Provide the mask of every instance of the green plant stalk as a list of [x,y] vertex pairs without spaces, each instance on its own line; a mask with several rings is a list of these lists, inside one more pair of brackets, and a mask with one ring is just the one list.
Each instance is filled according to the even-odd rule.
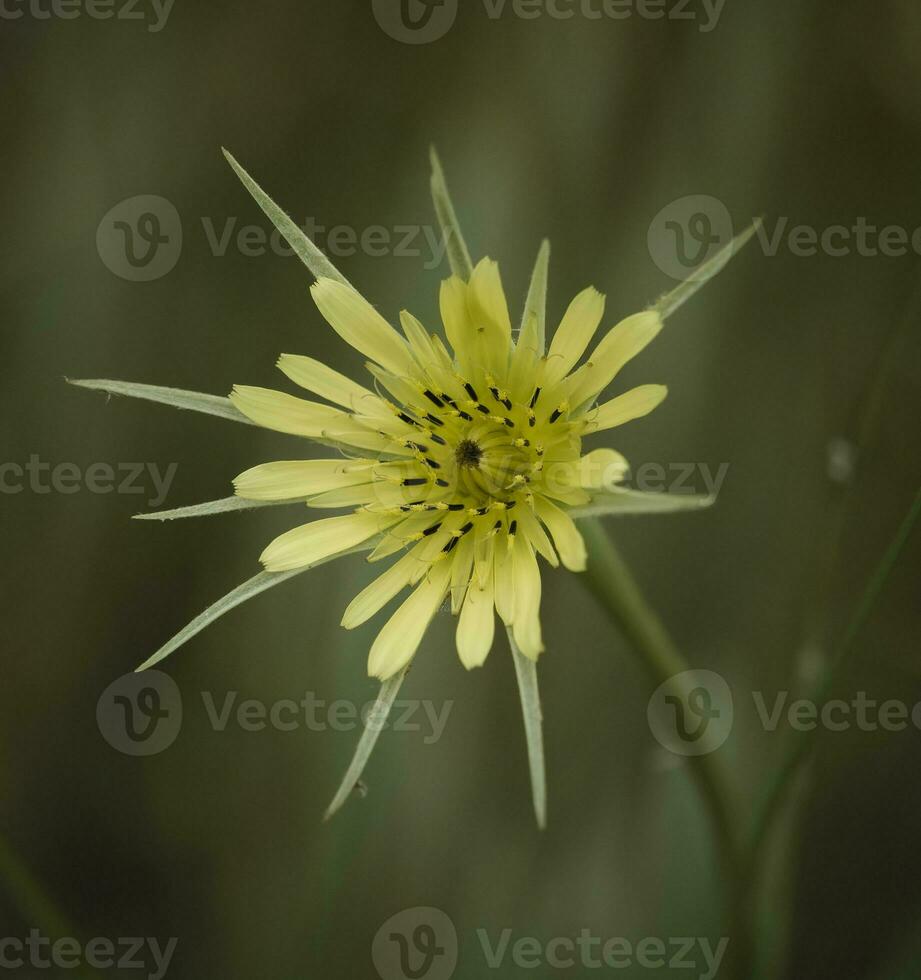
[[[825,673],[814,696],[816,702],[826,701],[838,676],[852,654],[856,640],[871,614],[887,580],[921,514],[921,488],[919,488],[909,509],[884,555],[871,576],[847,628],[837,655]],[[749,848],[750,860],[756,866],[776,817],[788,791],[802,767],[809,759],[816,742],[817,728],[796,737],[769,788],[758,812]]]
[[[658,685],[690,669],[655,613],[647,603],[629,569],[598,520],[588,519],[580,524],[588,551],[588,564],[584,578],[589,588],[602,604],[609,616],[636,650],[643,665]],[[751,895],[746,875],[747,865],[741,849],[742,838],[739,833],[727,777],[716,755],[707,754],[688,758],[690,770],[707,809],[713,828],[726,888],[727,919],[730,924],[730,940],[727,959],[731,975],[741,980],[751,980],[751,963],[754,952]],[[683,691],[674,680],[677,694],[687,695],[690,691]]]
[[[40,927],[49,937],[56,938],[71,937],[78,938],[79,934],[71,923],[48,895],[42,885],[5,837],[0,832],[0,886],[4,886],[30,927]],[[101,980],[100,973],[83,964],[72,975],[83,980]]]

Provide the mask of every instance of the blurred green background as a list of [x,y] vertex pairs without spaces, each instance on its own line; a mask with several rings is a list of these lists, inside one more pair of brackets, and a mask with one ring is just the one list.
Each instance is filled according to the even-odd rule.
[[[387,34],[369,3],[175,3],[162,24],[144,0],[133,9],[147,19],[50,16],[10,0],[0,21],[3,74],[2,462],[177,466],[167,507],[226,496],[231,478],[253,464],[300,453],[294,439],[168,408],[69,388],[63,376],[115,378],[225,394],[234,382],[288,388],[272,365],[279,352],[308,353],[350,373],[362,362],[322,321],[306,293],[311,278],[295,258],[212,247],[205,228],[269,226],[219,154],[224,144],[297,220],[355,229],[434,226],[428,191],[428,144],[438,145],[472,251],[499,259],[510,301],[519,310],[540,238],[553,240],[549,321],[588,283],[608,294],[607,323],[639,309],[673,284],[646,241],[653,217],[685,195],[711,194],[727,207],[737,231],[761,214],[767,226],[897,225],[910,233],[921,224],[921,7],[910,1],[769,4],[727,0],[714,24],[698,1],[656,20],[634,7],[626,18],[550,15],[530,19],[465,0],[445,36],[417,45]],[[369,792],[325,826],[320,819],[357,741],[358,732],[213,729],[201,696],[367,702],[377,691],[364,665],[379,619],[350,634],[338,628],[341,611],[371,572],[357,557],[300,576],[229,614],[164,664],[183,694],[185,721],[175,744],[149,759],[124,756],[102,738],[95,719],[99,695],[207,605],[254,573],[263,544],[296,521],[288,508],[161,525],[129,521],[153,495],[149,478],[143,494],[3,492],[3,665],[0,687],[0,833],[7,849],[0,886],[0,938],[54,927],[25,889],[26,868],[80,936],[178,938],[169,977],[375,978],[371,944],[382,923],[403,909],[429,905],[447,912],[459,933],[458,977],[583,975],[585,968],[486,967],[476,930],[540,938],[727,936],[709,827],[682,760],[661,748],[645,721],[650,685],[634,655],[574,575],[545,573],[542,677],[551,826],[535,830],[517,690],[504,638],[481,671],[467,674],[454,654],[451,616],[436,618],[402,694],[452,706],[443,736],[429,745],[421,732],[386,732],[366,774]],[[751,692],[801,691],[817,656],[835,642],[919,484],[919,343],[921,255],[796,253],[784,243],[771,255],[757,240],[672,320],[621,381],[668,383],[671,397],[650,417],[609,435],[632,462],[730,464],[717,506],[700,514],[634,518],[608,526],[690,663],[724,675],[735,694],[735,728],[722,749],[746,820],[783,749],[783,731],[764,731]],[[790,978],[893,978],[921,976],[920,732],[825,732],[793,826],[792,876],[769,911],[791,924]],[[838,693],[919,702],[918,541],[912,542],[888,584]],[[96,231],[109,209],[138,194],[162,196],[179,212],[184,238],[174,269],[149,283],[123,279],[102,261]],[[434,327],[440,269],[420,236],[413,255],[359,249],[334,261],[389,318],[406,306]],[[827,479],[828,441],[854,436],[856,406],[894,329],[901,323],[873,429],[846,502],[838,550],[831,550],[842,491]],[[669,972],[636,966],[617,972],[629,978]],[[780,941],[769,940],[768,961],[780,963]]]

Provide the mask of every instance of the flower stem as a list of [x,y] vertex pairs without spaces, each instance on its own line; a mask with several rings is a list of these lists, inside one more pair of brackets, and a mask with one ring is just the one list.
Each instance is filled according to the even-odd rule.
[[[609,616],[631,643],[653,680],[659,684],[687,671],[689,667],[657,616],[646,601],[623,559],[597,519],[587,519],[580,525],[588,550],[588,566],[584,577],[588,586],[604,607]],[[728,955],[731,967],[729,974],[741,980],[750,980],[753,951],[752,902],[743,855],[726,774],[714,753],[689,757],[690,770],[705,804],[712,823],[726,888],[727,917],[730,924]],[[691,693],[678,687],[677,691],[685,695]]]

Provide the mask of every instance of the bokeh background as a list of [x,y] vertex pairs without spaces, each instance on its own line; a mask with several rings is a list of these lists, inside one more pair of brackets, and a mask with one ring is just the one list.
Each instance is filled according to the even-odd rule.
[[[711,195],[725,205],[737,230],[764,214],[767,229],[891,224],[912,232],[921,222],[921,9],[910,0],[777,4],[727,0],[715,20],[697,0],[662,19],[601,17],[523,17],[465,0],[445,35],[419,45],[385,31],[370,2],[174,3],[164,24],[143,0],[128,17],[37,16],[47,5],[8,4],[0,21],[2,60],[2,462],[177,465],[167,507],[223,497],[238,471],[301,451],[292,438],[66,386],[64,376],[116,378],[224,394],[233,383],[276,385],[278,352],[310,353],[349,373],[362,363],[326,326],[308,298],[309,275],[295,258],[212,247],[206,229],[270,227],[219,154],[225,144],[297,220],[350,228],[432,228],[427,149],[438,145],[472,251],[500,259],[508,297],[518,309],[540,238],[553,240],[550,321],[590,282],[607,293],[610,324],[675,284],[657,260],[666,244],[649,226],[664,207],[688,195]],[[303,575],[232,612],[165,663],[186,705],[180,738],[151,758],[128,758],[102,739],[95,716],[99,695],[217,597],[256,572],[260,548],[293,520],[287,507],[171,524],[130,521],[154,493],[139,494],[3,492],[0,580],[4,652],[0,694],[0,934],[178,938],[169,977],[373,978],[372,941],[384,921],[404,909],[432,905],[452,918],[460,943],[457,977],[582,975],[585,969],[486,967],[476,930],[540,938],[727,936],[709,827],[683,761],[658,745],[645,720],[651,686],[633,654],[574,575],[545,575],[545,655],[540,664],[550,789],[550,829],[535,830],[514,671],[503,639],[482,671],[466,674],[452,650],[452,617],[437,617],[403,692],[452,709],[442,737],[428,745],[423,732],[386,732],[366,774],[368,793],[325,826],[320,819],[358,739],[358,732],[213,729],[201,698],[371,700],[364,660],[379,620],[349,634],[338,627],[342,609],[371,572],[358,557]],[[733,777],[740,819],[748,819],[787,743],[760,723],[751,692],[803,691],[818,659],[833,651],[868,579],[919,485],[919,254],[871,255],[851,241],[841,256],[750,244],[624,373],[623,383],[667,382],[669,401],[610,440],[634,462],[730,464],[717,506],[704,513],[628,519],[608,526],[655,607],[692,665],[720,672],[735,693],[735,728],[720,752]],[[775,927],[766,954],[775,976],[886,979],[919,976],[921,731],[823,733],[783,850],[792,868],[768,913],[791,928],[787,965]],[[908,545],[838,687],[840,695],[919,702],[918,541]],[[165,197],[181,218],[183,246],[172,271],[148,283],[123,279],[103,262],[96,231],[111,208],[139,194]],[[405,306],[434,326],[440,269],[418,236],[415,255],[357,251],[334,260],[389,317]],[[868,437],[849,487],[829,481],[828,443],[855,438],[861,396],[877,377]],[[635,966],[624,977],[668,973]]]

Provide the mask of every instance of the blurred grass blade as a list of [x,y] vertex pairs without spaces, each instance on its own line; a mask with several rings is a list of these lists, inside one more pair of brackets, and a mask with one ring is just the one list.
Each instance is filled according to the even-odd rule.
[[65,379],[69,384],[94,390],[161,403],[185,410],[191,410],[251,425],[253,423],[237,409],[227,397],[151,385],[110,380],[87,379]]
[[536,316],[538,327],[538,351],[541,356],[545,353],[546,345],[546,303],[548,283],[548,273],[550,253],[550,242],[545,239],[541,244],[534,267],[522,318],[520,332],[523,332],[531,316]]
[[223,154],[243,184],[272,223],[284,237],[304,264],[318,280],[322,277],[333,279],[345,285],[351,285],[348,281],[296,223],[274,202],[237,161],[229,151],[222,147]]
[[216,620],[237,606],[270,588],[310,569],[344,556],[366,550],[372,547],[377,541],[373,540],[351,549],[323,559],[305,567],[283,572],[261,572],[228,593],[198,616],[138,667],[135,672],[140,672],[151,668],[161,662]]
[[715,495],[703,495],[621,490],[597,496],[588,504],[571,508],[567,511],[573,519],[652,513],[663,513],[702,509],[711,506],[717,499]]
[[761,227],[763,219],[757,218],[749,228],[739,234],[707,261],[695,269],[689,277],[672,290],[661,297],[652,307],[664,320],[678,309],[711,279],[719,273],[736,252],[740,250]]
[[512,629],[507,627],[508,635],[516,671],[523,714],[528,753],[534,808],[538,826],[543,831],[546,827],[547,808],[545,763],[542,730],[542,717],[536,668],[536,663],[523,655],[515,642]]
[[404,669],[383,683],[378,697],[367,720],[355,754],[337,791],[324,816],[324,821],[329,820],[348,800],[357,786],[373,750],[383,729],[408,670]]
[[164,511],[146,512],[133,515],[134,520],[153,520],[165,522],[183,518],[190,518],[234,512],[264,507],[305,503],[308,498],[301,498],[281,500],[252,500],[237,496],[233,496],[217,500]]
[[447,187],[443,170],[435,148],[431,146],[430,155],[432,172],[431,179],[431,191],[436,214],[443,234],[451,269],[454,274],[466,281],[470,279],[473,269],[471,258],[460,228],[452,201]]

